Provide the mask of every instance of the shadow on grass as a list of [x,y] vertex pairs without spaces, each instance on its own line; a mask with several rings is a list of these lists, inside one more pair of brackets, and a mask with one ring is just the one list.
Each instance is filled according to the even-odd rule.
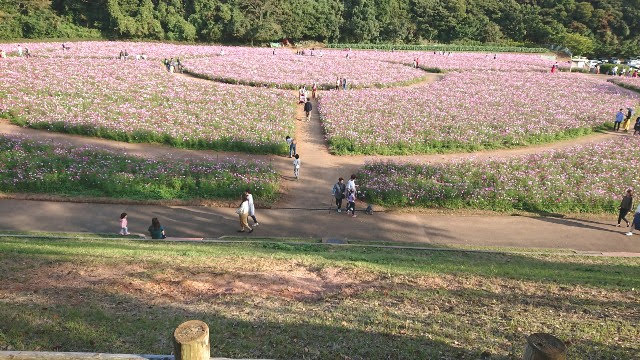
[[[0,309],[0,349],[56,351],[83,351],[92,352],[169,354],[172,348],[170,339],[173,329],[185,320],[198,319],[205,321],[210,327],[212,355],[228,357],[296,359],[478,359],[492,353],[491,359],[517,359],[524,346],[526,334],[520,330],[506,329],[499,333],[493,333],[494,339],[485,340],[485,344],[464,343],[463,339],[470,334],[451,332],[435,334],[427,329],[421,330],[425,336],[401,335],[402,320],[378,312],[350,314],[335,312],[331,303],[341,299],[328,298],[322,300],[330,306],[325,312],[317,308],[307,311],[299,306],[313,308],[313,303],[276,302],[270,303],[268,298],[255,302],[254,298],[238,295],[220,297],[210,302],[176,302],[170,297],[156,296],[153,302],[142,301],[129,294],[115,293],[112,289],[98,287],[91,288],[51,287],[34,292],[27,301],[13,303],[5,298]],[[594,359],[633,359],[634,349],[596,342],[568,339],[575,343],[569,353],[575,358],[585,358],[580,355],[592,354]],[[487,350],[483,346],[499,346]],[[478,334],[483,333],[485,329],[476,329]],[[490,298],[499,296],[493,293]]]
[[[84,298],[89,300],[75,306],[48,301],[26,305],[4,304],[0,309],[0,349],[10,347],[16,350],[75,351],[121,353],[144,353],[167,354],[172,352],[171,333],[183,320],[198,319],[205,321],[210,327],[212,355],[227,357],[293,359],[426,359],[474,359],[481,355],[479,351],[447,345],[444,341],[430,339],[426,337],[406,336],[353,329],[354,324],[344,322],[339,325],[330,320],[325,320],[329,325],[318,324],[305,318],[291,318],[283,313],[280,322],[259,318],[246,320],[217,312],[214,307],[210,310],[192,310],[168,304],[160,305],[151,305],[128,296],[96,292],[89,289],[81,289]],[[228,304],[243,312],[251,312],[251,306],[239,299],[237,304]]]
[[229,257],[248,258],[265,258],[311,262],[324,266],[360,267],[383,272],[414,275],[454,274],[501,278],[567,285],[581,285],[615,289],[640,288],[640,260],[634,259],[600,258],[589,258],[589,262],[583,262],[580,257],[552,255],[530,255],[507,253],[488,253],[453,251],[414,250],[361,247],[336,247],[317,244],[292,244],[273,242],[242,244],[172,243],[157,241],[134,242],[70,240],[61,241],[0,238],[0,258],[25,256],[30,259],[60,257],[66,259],[73,258],[80,262],[84,258],[122,258],[124,262],[147,261],[180,263],[215,262],[217,258]]

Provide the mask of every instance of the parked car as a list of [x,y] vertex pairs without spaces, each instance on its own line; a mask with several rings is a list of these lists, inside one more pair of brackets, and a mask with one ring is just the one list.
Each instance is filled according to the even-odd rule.
[[593,59],[592,60],[588,60],[588,63],[589,67],[593,67],[602,63],[602,61]]

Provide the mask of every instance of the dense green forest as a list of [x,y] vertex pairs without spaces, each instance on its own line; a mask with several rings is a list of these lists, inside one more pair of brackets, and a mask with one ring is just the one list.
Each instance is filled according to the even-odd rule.
[[142,39],[239,43],[261,43],[285,38],[328,42],[453,43],[556,44],[568,46],[575,54],[594,55],[640,55],[640,0],[323,0],[0,0],[0,39],[29,38],[93,38]]

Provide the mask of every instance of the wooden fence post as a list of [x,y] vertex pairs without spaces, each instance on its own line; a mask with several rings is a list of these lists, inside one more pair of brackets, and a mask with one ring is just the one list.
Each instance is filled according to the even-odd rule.
[[561,340],[550,334],[544,333],[534,333],[528,337],[523,360],[566,360],[566,346]]
[[174,354],[175,360],[210,360],[209,328],[206,323],[199,320],[190,320],[179,325],[174,332],[173,336],[174,350]]

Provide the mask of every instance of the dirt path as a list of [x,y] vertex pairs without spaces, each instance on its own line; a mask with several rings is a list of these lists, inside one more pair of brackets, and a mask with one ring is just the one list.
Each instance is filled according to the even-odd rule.
[[[615,216],[605,216],[587,219],[526,216],[467,215],[404,213],[377,213],[372,216],[361,214],[355,219],[326,210],[322,211],[267,209],[259,209],[256,213],[260,224],[252,235],[259,238],[270,237],[333,238],[409,242],[446,246],[454,245],[570,249],[585,251],[640,253],[639,235],[625,236],[627,229],[615,227]],[[129,214],[129,230],[135,234],[146,234],[151,217],[159,217],[169,237],[210,238],[237,234],[238,218],[233,209],[227,208],[176,206],[104,204],[13,200],[0,200],[0,230],[114,233],[118,231],[118,214],[124,211]]]

